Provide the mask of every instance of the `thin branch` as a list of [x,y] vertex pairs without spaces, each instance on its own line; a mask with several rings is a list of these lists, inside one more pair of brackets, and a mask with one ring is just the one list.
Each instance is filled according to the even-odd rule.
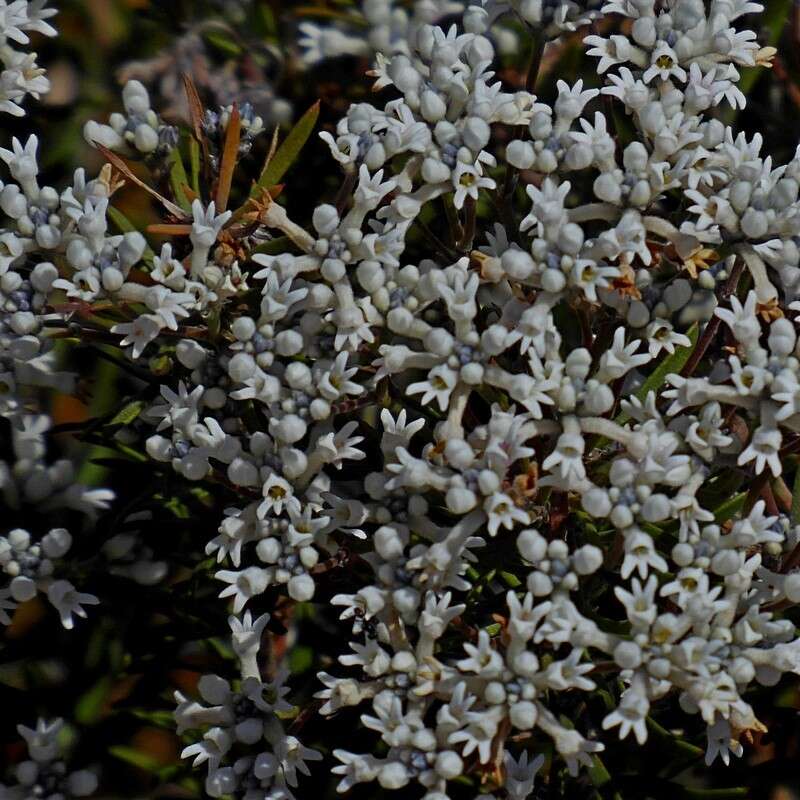
[[[687,377],[692,374],[706,352],[711,343],[715,339],[721,323],[721,319],[715,315],[707,324],[694,350],[681,371],[682,376]],[[744,268],[744,261],[737,257],[728,280],[725,285],[719,297],[720,302],[728,299],[735,291]]]
[[536,33],[533,38],[533,48],[530,62],[527,74],[525,87],[528,92],[533,92],[539,73],[543,56],[546,46],[546,41],[544,37],[541,33]]

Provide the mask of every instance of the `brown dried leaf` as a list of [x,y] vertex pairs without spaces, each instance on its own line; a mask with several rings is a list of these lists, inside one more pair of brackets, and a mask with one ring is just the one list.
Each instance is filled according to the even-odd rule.
[[203,130],[204,112],[203,106],[192,77],[186,73],[182,73],[182,78],[187,98],[191,123],[194,137],[199,143],[201,147],[203,156],[203,169],[204,175],[208,178],[210,163],[209,149],[208,142]]
[[147,226],[147,231],[152,234],[170,236],[188,236],[191,232],[191,225],[185,224],[152,224]]
[[189,106],[190,118],[194,136],[202,145],[205,141],[203,130],[204,110],[192,77],[186,73],[182,73],[182,78]]
[[120,172],[127,178],[138,186],[142,188],[159,201],[165,208],[171,214],[176,218],[182,220],[188,218],[185,212],[178,206],[166,198],[135,175],[122,158],[106,147],[99,143],[95,142],[94,144],[108,161]]
[[217,213],[221,213],[226,209],[231,189],[233,174],[236,165],[241,131],[241,122],[238,104],[234,102],[227,128],[220,165],[219,176],[216,194],[216,205]]

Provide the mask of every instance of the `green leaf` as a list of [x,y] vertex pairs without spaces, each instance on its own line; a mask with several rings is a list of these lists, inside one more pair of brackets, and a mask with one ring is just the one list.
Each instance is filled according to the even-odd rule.
[[242,52],[241,46],[234,42],[227,36],[223,33],[219,31],[207,31],[204,36],[207,42],[222,53],[233,56],[239,56]]
[[144,709],[131,709],[130,713],[137,718],[148,722],[155,726],[173,731],[175,726],[175,719],[172,712],[158,710],[152,711]]
[[743,507],[747,496],[747,492],[742,492],[721,504],[718,508],[714,510],[714,520],[716,524],[722,524],[735,516]]
[[596,755],[591,755],[592,765],[588,771],[589,778],[595,787],[600,788],[611,782],[611,775],[600,758]]
[[101,718],[111,686],[111,676],[105,676],[80,697],[76,703],[74,715],[77,722],[83,725],[91,725],[97,723]]
[[676,755],[694,760],[701,758],[704,754],[704,750],[679,737],[656,722],[652,717],[648,716],[646,720],[647,726],[650,731],[658,742],[659,746],[674,751]]
[[164,503],[164,507],[173,513],[173,515],[180,519],[190,519],[190,513],[188,508],[178,497],[171,497]]
[[207,640],[210,647],[221,657],[227,659],[232,659],[234,656],[234,652],[230,646],[224,641],[216,637],[212,637]]
[[189,181],[187,175],[179,150],[176,146],[170,153],[169,158],[170,167],[169,178],[174,197],[180,207],[186,211],[187,213],[191,211],[191,204],[184,191],[184,187],[189,185]]
[[690,339],[691,345],[676,347],[673,353],[668,355],[648,377],[637,392],[636,397],[643,401],[650,391],[654,391],[660,388],[665,382],[667,375],[679,373],[690,357],[698,340],[699,330],[698,324],[694,323],[687,332],[686,336]]
[[190,170],[191,174],[191,187],[196,195],[200,194],[199,182],[200,168],[200,145],[193,136],[189,141]]
[[518,587],[521,585],[521,581],[513,574],[509,572],[505,571],[500,571],[499,575],[506,585],[513,589]]
[[259,33],[264,37],[274,37],[278,36],[278,28],[273,11],[265,4],[258,4],[256,7],[256,18],[255,22],[260,29]]
[[122,745],[114,745],[109,748],[109,753],[116,757],[145,771],[152,773],[159,773],[164,765],[159,760],[148,754],[134,748]]
[[278,255],[296,248],[287,236],[277,237],[257,246],[253,251],[255,253],[264,253],[270,255]]
[[[107,361],[99,361],[96,366],[94,372],[94,393],[89,408],[89,416],[96,417],[111,410],[109,406],[113,407],[115,403],[116,385],[120,371],[118,367]],[[114,451],[101,445],[94,445],[87,452],[78,472],[77,480],[87,486],[98,486],[102,484],[107,472],[106,468],[97,464],[96,460],[105,456],[114,455]]]
[[794,525],[800,522],[800,467],[798,467],[793,486],[791,512],[791,520]]
[[687,787],[682,789],[685,797],[709,800],[734,800],[737,798],[746,798],[751,796],[750,789],[746,787],[738,787],[714,789],[698,789]]
[[289,655],[288,663],[290,670],[293,675],[298,675],[306,672],[313,666],[314,656],[312,648],[308,646],[296,646],[291,651]]
[[114,425],[127,425],[134,421],[139,416],[146,405],[145,401],[137,400],[127,404],[110,420],[109,424]]
[[[689,346],[676,347],[672,354],[668,354],[648,377],[640,388],[635,394],[636,398],[643,402],[651,391],[657,391],[665,382],[667,375],[679,373],[688,360],[696,345],[699,333],[699,325],[695,322],[686,333],[691,343]],[[621,424],[630,418],[624,413],[617,417],[615,421]]]
[[308,109],[294,126],[265,166],[250,196],[258,196],[258,190],[276,185],[295,161],[308,140],[316,124],[319,114],[320,105],[318,101]]
[[[108,206],[107,213],[119,230],[124,233],[140,231],[120,210],[112,206]],[[142,259],[150,265],[155,255],[154,251],[146,244]]]

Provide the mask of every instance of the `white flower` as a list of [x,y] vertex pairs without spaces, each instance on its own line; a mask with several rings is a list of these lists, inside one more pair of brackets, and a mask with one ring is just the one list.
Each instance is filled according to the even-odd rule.
[[132,344],[132,358],[138,359],[148,344],[154,340],[161,331],[162,323],[161,319],[153,315],[143,314],[130,323],[118,323],[112,327],[111,332],[124,337],[120,344],[124,347]]
[[614,594],[624,606],[628,619],[634,627],[647,628],[655,621],[658,611],[655,601],[656,590],[658,589],[658,581],[656,575],[651,575],[644,586],[636,577],[631,580],[632,593],[619,586],[615,587]]
[[508,530],[513,529],[515,523],[527,524],[531,521],[529,515],[521,509],[517,507],[509,496],[501,492],[495,492],[485,500],[483,507],[488,516],[487,526],[490,536],[494,537],[501,525]]
[[292,486],[283,478],[272,472],[263,485],[262,492],[264,499],[258,507],[257,514],[262,519],[269,514],[279,517],[285,506],[292,506],[299,511],[299,501],[293,497]]
[[625,691],[616,710],[607,715],[601,723],[604,730],[619,726],[619,737],[624,740],[632,731],[638,743],[642,746],[648,739],[646,720],[650,705],[647,698],[638,686],[633,686]]
[[688,76],[686,72],[680,65],[678,61],[678,57],[673,49],[664,41],[659,41],[653,50],[652,55],[652,61],[650,67],[643,73],[643,82],[650,83],[656,76],[662,81],[666,81],[673,77],[682,82],[686,81]]
[[649,355],[654,358],[663,350],[670,354],[675,353],[675,346],[686,347],[691,346],[691,340],[686,335],[675,332],[671,324],[665,320],[657,319],[648,325],[646,332],[646,336],[649,349]]
[[597,380],[603,382],[615,380],[623,376],[630,370],[649,362],[652,357],[651,353],[635,355],[641,344],[641,340],[634,340],[625,345],[626,328],[618,328],[615,332],[612,347],[604,352],[600,360],[600,368],[597,374]]
[[249,599],[262,593],[266,590],[268,583],[267,572],[262,568],[253,566],[237,572],[224,570],[219,571],[215,574],[216,578],[230,584],[219,594],[221,598],[232,596],[234,600],[233,610],[235,614],[240,614]]
[[232,212],[226,211],[217,215],[214,200],[205,209],[199,199],[195,199],[192,204],[192,210],[193,220],[191,228],[190,238],[193,248],[191,259],[191,273],[193,277],[197,278],[206,265],[209,251],[216,241],[220,232],[231,216]]
[[709,767],[719,755],[723,762],[728,767],[731,753],[737,757],[742,757],[744,749],[738,740],[733,738],[731,727],[727,720],[720,718],[712,725],[707,727],[707,747],[705,757],[705,762]]
[[455,191],[453,202],[455,208],[461,210],[467,197],[477,201],[480,189],[494,189],[496,185],[495,181],[482,175],[482,170],[479,163],[472,165],[458,162],[453,171],[452,181]]
[[406,390],[408,395],[422,394],[421,403],[425,405],[435,400],[442,411],[446,411],[449,404],[450,397],[458,382],[458,373],[445,364],[437,366],[430,370],[427,380],[410,384]]
[[782,472],[782,465],[779,455],[782,442],[781,432],[776,428],[769,428],[762,425],[756,429],[749,444],[737,459],[737,464],[741,466],[755,460],[755,474],[761,474],[764,470],[768,466],[774,477],[778,477]]
[[734,294],[730,299],[731,309],[719,308],[715,310],[715,315],[724,321],[730,328],[737,340],[743,344],[747,344],[757,340],[760,334],[760,326],[756,317],[757,295],[755,291],[750,291],[743,306]]
[[57,718],[50,722],[40,718],[36,724],[36,728],[32,729],[20,724],[17,728],[18,733],[25,739],[30,757],[39,762],[47,762],[53,760],[58,755],[59,749],[57,738],[63,726],[63,719]]
[[565,480],[582,480],[586,474],[583,459],[583,455],[585,448],[585,443],[582,435],[577,432],[565,432],[560,435],[555,450],[543,461],[542,468],[549,471],[555,469],[558,475]]
[[479,632],[477,647],[469,643],[464,643],[464,649],[470,657],[457,662],[457,668],[463,672],[473,672],[485,678],[493,678],[499,676],[503,667],[503,660],[500,654],[491,647],[489,635],[484,629]]
[[544,763],[545,757],[541,754],[530,760],[528,751],[523,751],[517,760],[506,750],[504,758],[506,770],[506,787],[510,800],[526,800],[532,793],[536,775]]
[[47,592],[48,599],[58,612],[63,626],[68,629],[74,628],[73,614],[86,619],[87,613],[81,606],[86,605],[96,605],[100,602],[98,598],[91,594],[78,592],[70,582],[65,580],[58,580],[49,585]]
[[635,569],[642,579],[646,580],[650,567],[660,572],[666,572],[668,568],[666,561],[657,552],[652,538],[644,531],[634,528],[630,532],[626,532],[624,545],[625,553],[620,573],[623,578],[628,578]]
[[593,35],[584,37],[584,45],[588,46],[587,55],[601,58],[596,70],[601,74],[605,73],[610,67],[627,62],[635,51],[628,38],[622,35],[612,35],[608,38]]

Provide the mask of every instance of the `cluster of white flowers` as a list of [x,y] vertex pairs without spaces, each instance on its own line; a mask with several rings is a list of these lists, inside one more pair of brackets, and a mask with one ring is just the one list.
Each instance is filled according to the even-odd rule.
[[[283,683],[289,673],[283,669],[268,683],[262,679],[258,659],[262,633],[269,619],[268,613],[254,620],[249,611],[240,618],[231,615],[230,622],[233,648],[240,665],[241,681],[233,688],[228,680],[212,674],[202,676],[197,689],[207,706],[187,698],[177,691],[175,697],[179,705],[175,713],[178,732],[205,729],[201,741],[185,748],[182,754],[184,758],[194,757],[193,765],[207,764],[206,792],[212,797],[223,797],[241,792],[243,797],[269,797],[278,800],[288,800],[293,797],[290,787],[296,787],[298,783],[297,773],[310,774],[305,762],[322,759],[321,754],[304,746],[295,736],[287,735],[276,712],[287,712],[293,707],[284,698],[289,690]],[[237,745],[254,752],[234,759],[231,754]]]
[[47,36],[56,36],[56,30],[45,21],[56,13],[54,9],[45,8],[46,0],[31,2],[20,0],[9,2],[3,0],[0,10],[0,57],[3,67],[0,77],[0,112],[9,113],[15,116],[24,116],[23,102],[28,94],[36,98],[49,91],[49,82],[42,69],[36,63],[36,53],[15,48],[30,44],[29,33],[38,33]]
[[413,51],[415,36],[421,27],[436,23],[447,16],[463,14],[466,5],[458,0],[414,0],[407,2],[392,0],[368,0],[340,15],[333,24],[305,21],[299,24],[299,45],[302,63],[307,66],[341,56],[352,56],[373,58],[378,54],[384,56],[402,52],[409,56]]
[[270,125],[287,123],[292,117],[292,103],[278,94],[283,71],[304,68],[304,63],[279,41],[270,41],[273,30],[265,41],[269,17],[262,4],[253,0],[202,0],[184,8],[171,6],[168,11],[179,19],[180,33],[172,35],[156,53],[124,63],[114,76],[124,84],[134,79],[148,87],[156,105],[167,113],[171,121],[180,120],[189,124],[191,116],[182,78],[183,74],[191,73],[200,95],[211,104],[226,106],[236,101],[242,107],[250,103]]
[[[4,412],[20,432],[17,465],[0,484],[40,503],[50,498],[87,511],[111,498],[75,487],[66,467],[45,467],[39,442],[47,427],[25,416],[18,387],[66,380],[53,371],[44,324],[78,326],[91,316],[132,360],[169,355],[159,395],[142,413],[147,454],[189,481],[215,482],[236,493],[205,553],[216,556],[241,675],[233,682],[208,674],[198,686],[205,706],[178,693],[177,729],[203,733],[183,754],[207,765],[210,795],[287,798],[318,754],[284,731],[285,673],[264,681],[258,655],[267,614],[253,620],[251,608],[281,593],[298,602],[314,601],[318,579],[357,554],[365,570],[347,573],[349,589],[332,597],[352,638],[334,670],[320,674],[323,716],[363,704],[362,724],[380,738],[379,755],[334,749],[340,791],[374,780],[387,790],[420,784],[427,800],[447,800],[449,781],[476,772],[499,777],[495,797],[525,800],[544,760],[527,752],[544,735],[574,776],[605,748],[601,734],[569,725],[559,704],[612,678],[626,687],[599,727],[645,743],[651,706],[671,698],[708,727],[708,761],[742,754],[741,735],[763,729],[745,691],[800,671],[800,638],[781,610],[800,601],[800,528],[777,505],[785,459],[800,439],[800,345],[787,311],[800,309],[800,157],[777,169],[759,147],[706,112],[722,104],[743,107],[738,68],[767,64],[773,54],[739,23],[762,6],[747,0],[614,0],[604,3],[530,1],[467,7],[462,29],[428,24],[454,7],[420,2],[412,14],[392,14],[389,3],[365,3],[375,42],[306,27],[318,55],[376,49],[375,89],[393,88],[384,106],[358,102],[324,139],[346,176],[338,203],[317,205],[309,231],[265,194],[233,214],[224,193],[181,207],[165,200],[177,234],[156,256],[138,231],[109,235],[106,211],[116,185],[109,171],[59,193],[37,183],[36,138],[0,152],[14,179],[0,194],[7,220],[2,236]],[[629,22],[584,40],[606,82],[601,89],[559,81],[552,105],[525,91],[507,92],[495,78],[490,25],[508,9],[518,13],[543,43],[601,15]],[[45,589],[67,624],[88,598],[50,577],[71,543],[68,532],[55,528],[39,539],[16,529],[0,540],[0,554],[14,602]],[[122,152],[152,153],[165,138],[142,85],[130,82],[123,93],[127,115],[86,129],[87,138]],[[597,100],[602,95],[629,115],[634,138],[623,146]],[[750,481],[733,504],[710,505],[736,466]],[[588,600],[600,585],[617,611],[617,625],[607,626]],[[507,594],[480,570],[482,559],[511,566]],[[232,110],[208,116],[206,136],[220,147]],[[726,333],[727,357],[706,369],[705,350]],[[449,237],[438,236],[425,222],[441,211],[449,222]],[[267,230],[284,236],[281,252],[262,252]],[[242,142],[261,131],[261,121],[246,112]],[[517,180],[525,181],[529,204],[517,215]],[[501,148],[493,135],[504,127],[514,138]],[[653,381],[664,359],[677,366]],[[144,570],[157,581],[165,566]]]
[[135,80],[127,81],[122,92],[122,99],[125,113],[112,113],[108,124],[100,124],[92,120],[88,121],[84,128],[84,136],[89,144],[99,143],[116,152],[128,155],[137,155],[153,158],[167,154],[178,143],[178,129],[165,124],[152,109],[148,92],[142,83]]
[[[0,240],[0,418],[10,457],[0,463],[0,494],[5,508],[22,521],[42,520],[36,528],[13,527],[0,533],[0,623],[7,625],[17,604],[31,599],[41,591],[57,610],[66,629],[74,626],[73,615],[87,616],[82,606],[99,602],[95,596],[78,591],[68,578],[75,570],[68,557],[74,536],[62,525],[70,514],[80,526],[81,518],[92,520],[114,497],[109,490],[88,488],[77,481],[75,464],[65,457],[52,462],[47,458],[47,435],[53,422],[43,410],[44,391],[73,392],[76,375],[59,371],[53,342],[47,326],[65,317],[48,305],[48,298],[59,281],[54,254],[79,247],[85,237],[76,224],[84,206],[108,193],[102,179],[86,183],[82,170],[76,173],[74,185],[60,194],[52,187],[38,185],[37,136],[31,136],[24,145],[14,138],[11,150],[0,148],[0,158],[8,167],[13,180],[0,185],[0,204],[4,217]],[[35,67],[35,54],[22,56],[12,51],[7,42],[29,43],[25,30],[54,36],[55,30],[43,20],[56,13],[41,2],[17,2],[0,8],[0,33],[7,70],[3,72],[4,110],[17,115],[24,112],[10,101],[20,101],[26,92],[37,95],[49,89],[42,70]]]
[[69,800],[94,794],[99,781],[94,772],[86,769],[69,772],[67,765],[61,756],[62,749],[59,738],[63,730],[63,720],[57,719],[50,722],[40,718],[34,729],[21,725],[16,726],[19,734],[26,742],[29,758],[19,763],[16,768],[16,783],[10,786],[0,784],[0,795],[6,800]]
[[603,0],[522,0],[480,0],[472,3],[461,0],[368,0],[336,17],[332,23],[306,21],[299,24],[299,43],[302,63],[307,66],[341,56],[352,56],[382,59],[399,54],[414,57],[417,50],[417,38],[422,28],[432,25],[443,25],[447,19],[461,20],[467,32],[483,34],[492,26],[492,36],[500,53],[514,53],[520,46],[519,36],[509,27],[493,24],[510,12],[526,24],[534,35],[543,39],[554,38],[563,33],[570,32],[598,17]]

